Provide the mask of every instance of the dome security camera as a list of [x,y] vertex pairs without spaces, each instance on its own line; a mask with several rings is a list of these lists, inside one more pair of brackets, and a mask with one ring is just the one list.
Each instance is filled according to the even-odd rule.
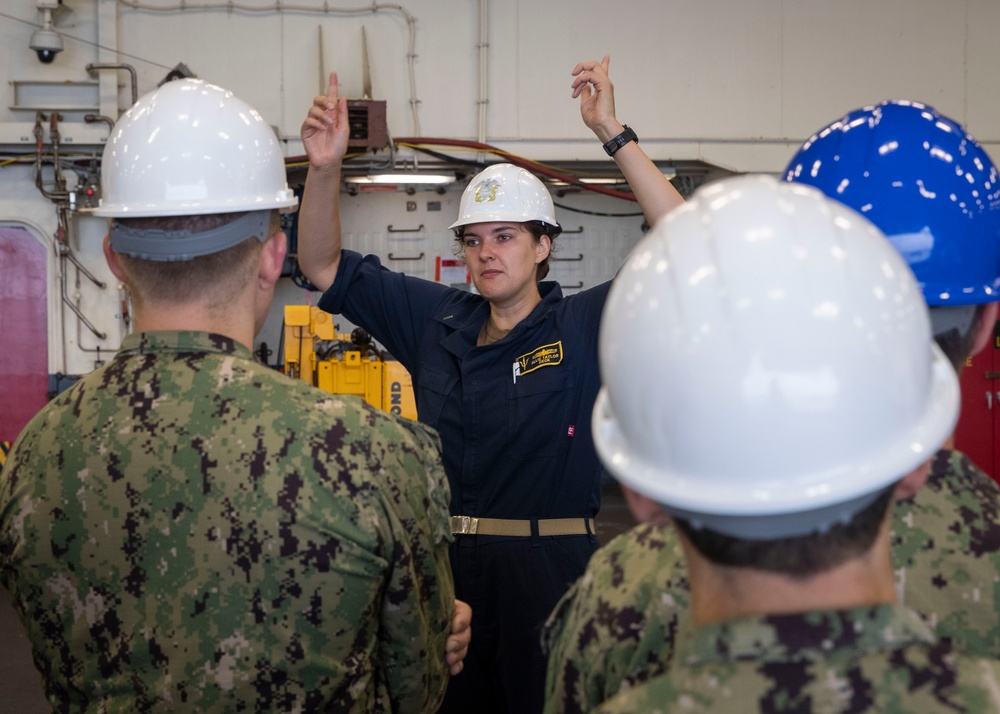
[[59,8],[63,0],[37,0],[38,9],[43,12],[43,26],[32,34],[29,47],[36,52],[39,60],[46,65],[52,63],[56,55],[63,50],[63,40],[60,34],[54,30],[53,17],[53,11]]
[[55,55],[63,50],[63,41],[60,34],[52,30],[45,29],[41,29],[33,32],[30,43],[30,49],[34,50],[42,63],[49,64],[53,62]]

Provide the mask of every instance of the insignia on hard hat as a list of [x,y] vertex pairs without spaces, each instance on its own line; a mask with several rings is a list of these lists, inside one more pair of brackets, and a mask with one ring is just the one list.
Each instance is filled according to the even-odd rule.
[[[501,186],[500,182],[495,179],[485,179],[476,186],[475,190],[474,199],[478,203],[495,201],[498,190]],[[488,188],[488,195],[483,195]]]

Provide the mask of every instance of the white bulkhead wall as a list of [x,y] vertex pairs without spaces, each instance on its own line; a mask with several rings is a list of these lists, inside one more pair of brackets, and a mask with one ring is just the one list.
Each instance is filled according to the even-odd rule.
[[[0,223],[26,226],[48,250],[49,373],[83,374],[116,348],[124,331],[119,291],[99,252],[104,222],[78,213],[71,217],[68,244],[79,263],[107,286],[102,289],[68,265],[68,298],[105,339],[98,339],[63,302],[55,237],[59,226],[54,205],[35,188],[31,161],[36,104],[65,102],[67,88],[94,82],[98,112],[116,118],[131,102],[131,78],[125,69],[88,74],[88,63],[123,63],[135,68],[138,94],[152,90],[180,62],[201,78],[227,87],[257,108],[283,139],[288,157],[302,155],[298,127],[327,70],[339,70],[343,95],[362,96],[362,27],[366,38],[373,98],[386,100],[389,135],[479,140],[536,161],[608,161],[584,125],[569,91],[573,64],[610,53],[618,116],[638,132],[642,147],[656,160],[701,161],[729,171],[780,171],[797,146],[814,130],[854,107],[888,98],[920,99],[965,124],[994,157],[1000,149],[1000,85],[994,81],[994,40],[1000,33],[1000,3],[984,0],[937,2],[846,0],[640,0],[614,5],[594,0],[407,0],[392,4],[327,0],[205,0],[186,4],[176,0],[64,0],[54,19],[66,47],[50,64],[41,64],[27,44],[43,18],[34,0],[8,0],[0,10],[0,72],[6,97],[0,107]],[[409,271],[433,277],[434,257],[451,255],[450,224],[461,185],[442,194],[426,191],[344,196],[346,245],[401,257],[425,256],[406,264]],[[641,234],[642,218],[597,216],[556,209],[565,227],[583,232],[565,236],[552,275],[567,287],[608,278]],[[99,154],[107,126],[83,121],[83,111],[64,110],[61,153]],[[562,204],[598,213],[635,213],[636,204],[594,195],[576,194],[556,199]],[[281,303],[300,304],[317,299],[287,281],[261,339],[277,350]],[[458,157],[477,158],[477,154],[437,148]]]

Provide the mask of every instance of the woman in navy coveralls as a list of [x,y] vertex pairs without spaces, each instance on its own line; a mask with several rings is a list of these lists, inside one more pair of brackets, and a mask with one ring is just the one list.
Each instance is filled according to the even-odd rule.
[[[459,219],[453,225],[478,295],[388,270],[374,256],[341,249],[339,210],[340,172],[349,134],[346,100],[339,99],[335,72],[327,96],[317,96],[301,131],[310,164],[299,220],[299,261],[312,284],[325,291],[318,306],[369,331],[411,373],[419,420],[439,430],[452,493],[452,563],[457,597],[471,604],[475,616],[473,638],[463,673],[452,679],[442,712],[541,712],[545,670],[539,639],[541,625],[569,585],[579,577],[597,544],[592,521],[599,508],[602,470],[591,441],[591,412],[599,385],[596,336],[609,282],[564,298],[557,283],[545,282],[552,242],[560,231],[547,189],[528,172],[508,164],[490,166],[473,179],[463,195]],[[633,133],[616,120],[607,57],[601,62],[584,62],[574,67],[573,97],[581,97],[581,114],[623,171],[650,223],[683,200],[638,146]]]

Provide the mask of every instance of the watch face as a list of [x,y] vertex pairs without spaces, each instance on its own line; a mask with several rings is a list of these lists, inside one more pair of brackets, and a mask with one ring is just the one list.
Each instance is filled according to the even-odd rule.
[[638,141],[636,134],[631,128],[625,125],[624,130],[618,135],[604,145],[605,151],[609,156],[613,156],[617,150],[631,141]]

